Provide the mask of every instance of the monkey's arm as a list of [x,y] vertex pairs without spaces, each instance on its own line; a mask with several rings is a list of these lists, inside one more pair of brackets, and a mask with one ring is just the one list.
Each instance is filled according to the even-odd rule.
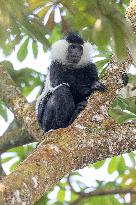
[[69,125],[73,123],[74,121],[78,116],[83,109],[84,111],[85,106],[86,108],[87,102],[88,101],[83,101],[79,103],[76,105],[76,107],[74,113],[71,118],[69,122]]
[[43,130],[46,132],[52,129],[55,129],[67,127],[69,125],[69,121],[71,118],[73,114],[75,109],[75,105],[69,86],[65,85],[61,85],[63,86],[58,87],[51,95],[48,100],[45,100],[43,99],[40,104],[39,102],[38,113],[37,117],[38,115],[39,122]]
[[106,90],[106,86],[102,83],[99,81],[99,79],[97,69],[95,64],[93,63],[92,62],[89,66],[89,73],[91,85],[91,89],[92,93],[94,91],[99,91],[104,92]]

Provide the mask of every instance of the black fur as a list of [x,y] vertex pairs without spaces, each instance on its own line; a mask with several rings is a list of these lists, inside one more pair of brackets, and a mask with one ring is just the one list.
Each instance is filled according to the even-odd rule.
[[66,85],[62,85],[64,86],[61,86],[54,91],[49,99],[45,105],[44,103],[45,108],[44,108],[41,122],[39,121],[42,128],[45,132],[52,129],[63,128],[67,126],[68,125],[72,115],[73,115],[75,109],[75,105],[74,100],[69,87]]
[[69,34],[65,37],[66,41],[68,41],[70,43],[75,43],[83,45],[84,43],[83,39],[77,34],[73,32],[69,32]]
[[[66,127],[73,122],[80,112],[82,110],[83,110],[87,103],[87,99],[95,90],[101,91],[105,91],[105,87],[99,80],[95,64],[91,63],[87,63],[86,65],[82,65],[78,66],[77,64],[63,64],[57,61],[53,61],[50,66],[49,70],[51,86],[56,89],[53,91],[49,90],[44,97],[40,101],[38,108],[38,119],[40,124],[42,128],[45,132],[53,129],[62,128]],[[80,38],[81,37],[77,36],[77,41],[72,39],[76,38],[75,36],[71,38],[71,35],[65,39],[72,41],[80,42]],[[59,87],[55,87],[59,85]],[[49,95],[47,95],[49,91]]]
[[129,78],[127,74],[128,73],[123,73],[122,76],[123,85],[126,86],[128,84]]
[[[62,65],[62,63],[57,62],[53,62],[50,67],[50,79],[52,83],[53,88],[54,87],[58,85],[63,83],[67,83],[70,87],[71,92],[73,97],[76,104],[87,99],[85,98],[87,97],[95,90],[97,90],[96,86],[94,89],[94,84],[99,80],[95,64],[91,63],[87,65],[81,66],[78,68],[73,68],[70,66]],[[93,89],[92,87],[93,85]],[[99,90],[99,87],[98,88]]]

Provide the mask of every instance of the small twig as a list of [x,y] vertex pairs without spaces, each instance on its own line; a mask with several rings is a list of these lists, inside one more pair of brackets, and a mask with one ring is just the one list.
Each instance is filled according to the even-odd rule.
[[102,190],[94,191],[87,193],[81,192],[77,192],[75,193],[79,195],[79,198],[73,202],[70,203],[70,205],[76,205],[80,202],[85,198],[97,196],[113,195],[118,194],[125,194],[129,193],[133,194],[131,193],[136,193],[136,189],[132,188],[134,189],[125,189],[109,190]]

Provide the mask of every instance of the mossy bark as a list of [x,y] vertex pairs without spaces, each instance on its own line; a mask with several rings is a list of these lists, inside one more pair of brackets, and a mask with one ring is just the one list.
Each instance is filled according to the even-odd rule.
[[[38,148],[17,168],[15,172],[4,178],[0,185],[1,195],[1,203],[8,205],[14,204],[15,205],[23,205],[21,204],[29,205],[33,204],[48,190],[54,185],[64,176],[72,170],[78,169],[102,159],[130,151],[136,149],[136,122],[127,123],[120,125],[114,122],[108,114],[108,110],[116,96],[116,91],[122,87],[122,75],[128,68],[131,63],[131,59],[130,57],[123,63],[118,63],[114,57],[108,67],[107,72],[103,80],[108,89],[106,93],[96,93],[90,97],[88,104],[86,108],[72,125],[66,129],[61,129],[52,131],[45,134],[41,131],[37,123],[34,110],[19,93],[6,71],[1,65],[0,68],[0,95],[15,114],[17,119],[21,120],[29,134],[40,141],[44,139]],[[136,7],[136,1],[132,1],[135,5],[134,10]]]

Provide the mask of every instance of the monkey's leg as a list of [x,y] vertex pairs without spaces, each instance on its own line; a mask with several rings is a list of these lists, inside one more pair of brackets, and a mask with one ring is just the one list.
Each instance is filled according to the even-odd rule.
[[75,104],[70,89],[67,85],[63,85],[59,87],[54,91],[45,105],[44,113],[41,120],[41,126],[44,131],[48,131],[51,129],[55,129],[67,127],[69,123],[69,121],[74,112],[75,108]]

